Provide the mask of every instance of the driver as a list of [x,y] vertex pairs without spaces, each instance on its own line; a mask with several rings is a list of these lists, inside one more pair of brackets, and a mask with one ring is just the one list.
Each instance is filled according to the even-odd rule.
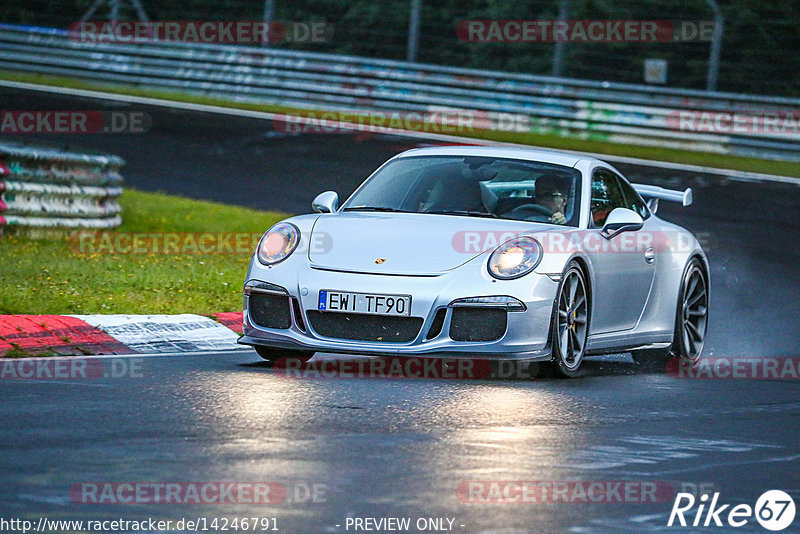
[[549,210],[551,214],[548,222],[555,224],[566,224],[566,219],[564,215],[564,210],[568,199],[567,184],[562,180],[557,177],[551,176],[544,176],[537,179],[535,183],[535,202]]

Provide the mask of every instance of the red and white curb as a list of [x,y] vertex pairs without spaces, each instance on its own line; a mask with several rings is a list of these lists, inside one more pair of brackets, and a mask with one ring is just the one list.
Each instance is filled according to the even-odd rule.
[[242,312],[214,314],[210,317],[196,314],[156,315],[0,315],[0,356],[72,355],[115,354],[220,351],[244,348],[236,343],[241,331]]

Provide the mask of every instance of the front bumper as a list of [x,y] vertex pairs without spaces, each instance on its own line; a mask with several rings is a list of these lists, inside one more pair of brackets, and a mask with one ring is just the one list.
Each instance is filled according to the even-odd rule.
[[[238,343],[286,349],[365,355],[390,355],[394,356],[439,355],[456,358],[488,357],[505,360],[547,361],[551,358],[549,338],[553,306],[558,284],[547,276],[535,272],[515,280],[496,280],[486,272],[481,260],[469,262],[456,269],[437,276],[405,276],[352,273],[317,269],[306,264],[299,269],[280,265],[270,268],[253,261],[246,282],[260,281],[277,286],[291,299],[296,299],[297,306],[289,304],[291,320],[287,328],[266,328],[257,324],[251,313],[251,297],[246,294],[244,298],[243,334]],[[320,335],[309,321],[308,311],[317,309],[319,291],[324,289],[366,293],[411,294],[411,317],[422,318],[422,326],[412,340],[407,342],[387,342],[344,339]],[[459,299],[483,296],[510,296],[524,303],[524,311],[507,311],[505,332],[498,339],[491,341],[457,341],[451,338],[450,329],[454,308],[452,303]],[[439,310],[446,310],[445,318],[438,335],[428,339]],[[469,308],[480,307],[471,303]]]

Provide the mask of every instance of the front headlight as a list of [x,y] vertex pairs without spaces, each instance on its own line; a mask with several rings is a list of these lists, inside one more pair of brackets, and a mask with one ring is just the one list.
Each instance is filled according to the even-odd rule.
[[297,247],[299,243],[300,235],[298,228],[290,223],[282,222],[276,224],[272,227],[262,236],[257,249],[257,257],[260,262],[265,265],[270,265],[278,263],[287,258]]
[[538,241],[529,237],[519,237],[506,242],[498,247],[489,258],[488,267],[489,273],[496,278],[505,280],[517,278],[525,275],[534,269],[542,259],[542,248]]

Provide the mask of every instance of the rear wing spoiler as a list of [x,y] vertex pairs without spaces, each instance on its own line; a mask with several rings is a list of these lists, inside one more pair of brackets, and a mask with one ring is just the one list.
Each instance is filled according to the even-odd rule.
[[632,184],[635,190],[643,197],[648,198],[648,205],[654,212],[657,208],[657,201],[660,199],[677,202],[681,202],[684,207],[691,205],[693,201],[692,189],[688,188],[684,191],[666,189],[659,186],[640,184]]

